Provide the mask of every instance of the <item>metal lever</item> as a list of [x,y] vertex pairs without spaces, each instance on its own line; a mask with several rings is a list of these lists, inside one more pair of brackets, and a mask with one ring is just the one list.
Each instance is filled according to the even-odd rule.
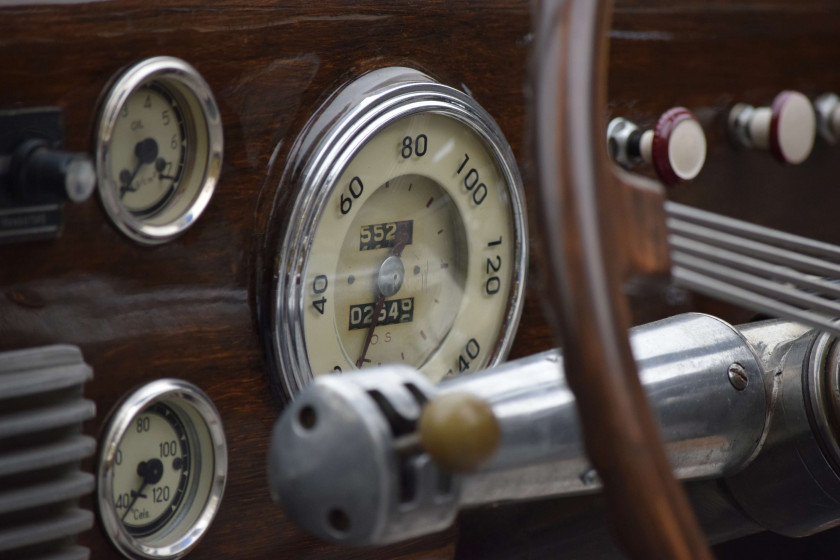
[[[356,544],[384,544],[440,530],[451,524],[460,508],[496,501],[597,492],[601,484],[583,453],[575,401],[562,376],[562,356],[554,350],[472,376],[453,379],[435,386],[414,370],[394,365],[342,376],[323,376],[301,393],[276,424],[272,438],[268,469],[271,492],[290,518],[323,539]],[[708,315],[685,314],[631,330],[631,344],[676,475],[683,480],[731,475],[746,466],[759,449],[768,412],[768,399],[763,376],[764,368],[738,329]],[[494,455],[474,472],[456,475],[441,470],[421,448],[400,444],[414,436],[424,404],[439,394],[469,392],[490,404],[501,429],[501,442]],[[786,323],[787,328],[770,329],[762,347],[772,347],[800,336],[807,329]]]

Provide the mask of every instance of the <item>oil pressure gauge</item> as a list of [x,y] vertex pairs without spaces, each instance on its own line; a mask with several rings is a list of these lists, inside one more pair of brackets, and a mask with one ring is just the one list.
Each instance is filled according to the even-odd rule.
[[299,193],[288,217],[275,217],[289,224],[278,253],[271,305],[270,343],[278,366],[274,380],[290,398],[315,375],[399,362],[418,368],[433,380],[474,371],[498,362],[507,354],[519,318],[524,286],[527,241],[521,182],[511,150],[494,121],[471,97],[407,68],[387,68],[364,75],[337,94],[316,115],[294,148],[284,182]]
[[98,476],[98,505],[103,524],[110,539],[125,556],[132,559],[179,558],[192,549],[209,526],[218,508],[224,487],[227,468],[226,444],[218,412],[207,396],[194,385],[178,380],[158,380],[130,394],[114,413],[103,440]]
[[157,244],[170,240],[191,226],[205,209],[215,188],[221,168],[222,152],[222,128],[218,108],[208,85],[192,66],[177,58],[161,56],[144,60],[131,67],[118,78],[107,94],[99,120],[96,155],[99,194],[105,209],[116,226],[132,239],[145,244]]

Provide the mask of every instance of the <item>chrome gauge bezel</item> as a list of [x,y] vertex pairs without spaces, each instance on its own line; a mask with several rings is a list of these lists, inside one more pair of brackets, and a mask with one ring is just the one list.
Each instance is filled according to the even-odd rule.
[[[158,56],[141,61],[124,72],[109,89],[102,106],[97,127],[96,146],[97,185],[100,198],[107,214],[120,231],[130,238],[142,244],[153,245],[164,243],[178,236],[195,223],[207,206],[217,185],[222,166],[223,132],[219,110],[209,85],[191,65],[180,59],[168,56]],[[195,145],[189,146],[188,165],[192,166],[190,179],[196,186],[179,186],[178,191],[165,206],[163,211],[180,203],[173,216],[162,223],[133,215],[121,202],[117,194],[118,188],[113,179],[111,169],[115,127],[121,110],[132,94],[141,87],[151,83],[158,84],[179,101],[181,106],[190,112],[192,137],[206,137],[206,153],[201,161],[196,161]],[[194,191],[192,199],[184,202],[177,200],[188,191]]]
[[[180,558],[193,549],[206,532],[219,509],[227,478],[227,446],[220,415],[214,404],[206,394],[193,384],[178,379],[161,379],[143,386],[125,397],[113,413],[101,442],[97,478],[97,504],[101,520],[108,537],[124,556],[133,560],[166,559]],[[190,482],[189,494],[172,520],[162,527],[162,543],[156,543],[154,539],[135,537],[127,531],[114,508],[115,498],[113,489],[116,454],[120,444],[137,416],[156,403],[163,403],[181,415],[190,417],[193,422],[198,418],[204,423],[212,447],[213,473],[204,472]],[[196,499],[205,501],[197,515],[189,514]],[[208,486],[206,496],[197,494],[198,486]],[[200,478],[209,474],[210,479]]]
[[493,157],[509,187],[511,209],[516,237],[512,289],[507,305],[505,319],[486,368],[495,365],[507,357],[522,311],[528,255],[526,214],[522,183],[512,151],[495,121],[472,97],[438,82],[421,72],[408,68],[392,67],[374,71],[357,79],[326,102],[304,131],[293,149],[280,187],[297,188],[299,193],[286,220],[288,226],[274,256],[276,265],[269,298],[270,311],[268,333],[274,368],[270,373],[284,398],[290,400],[314,378],[308,360],[303,328],[304,308],[301,278],[305,277],[308,257],[320,219],[330,196],[344,170],[366,143],[390,125],[404,118],[421,113],[439,114],[460,121],[479,137]]

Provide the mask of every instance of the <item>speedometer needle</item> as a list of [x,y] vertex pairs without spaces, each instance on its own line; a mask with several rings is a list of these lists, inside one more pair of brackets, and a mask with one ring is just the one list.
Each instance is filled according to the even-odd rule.
[[[379,295],[375,304],[370,325],[367,332],[361,355],[356,362],[356,367],[360,369],[365,361],[366,355],[372,340],[373,333],[379,321],[379,317],[385,302],[386,294],[382,292],[381,288],[378,287]],[[408,241],[408,236],[406,232],[402,231],[397,234],[398,236],[394,245],[387,259],[393,257],[399,258]]]

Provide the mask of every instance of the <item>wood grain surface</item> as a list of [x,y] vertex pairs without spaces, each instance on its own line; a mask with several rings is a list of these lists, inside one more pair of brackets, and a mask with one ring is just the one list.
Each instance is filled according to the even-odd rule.
[[[451,558],[481,558],[482,535],[474,529],[508,517],[500,507],[463,514],[466,540],[457,541],[458,529],[378,550],[339,548],[316,541],[293,526],[269,499],[264,464],[268,433],[281,408],[268,389],[266,357],[259,331],[257,288],[264,272],[271,208],[290,147],[317,106],[340,85],[368,70],[396,64],[414,67],[451,86],[467,89],[498,122],[519,160],[527,183],[533,175],[525,146],[528,56],[533,43],[528,1],[322,2],[112,0],[97,2],[0,2],[0,109],[57,105],[65,111],[68,149],[92,153],[98,106],[110,80],[129,64],[161,53],[182,58],[194,65],[213,88],[225,126],[225,157],[219,189],[199,222],[177,241],[155,248],[138,246],[117,232],[97,200],[66,207],[65,231],[59,239],[0,246],[0,351],[64,342],[79,345],[96,374],[86,393],[97,402],[98,415],[85,432],[98,437],[114,405],[130,388],[160,377],[177,377],[196,383],[212,397],[222,414],[230,450],[229,481],[218,518],[190,559]],[[840,4],[830,1],[622,0],[617,2],[612,30],[608,113],[649,125],[670,106],[685,105],[698,115],[709,137],[709,162],[696,182],[668,193],[675,200],[840,244],[840,189],[833,188],[840,171],[836,149],[819,141],[811,159],[800,167],[782,167],[766,154],[733,149],[723,130],[726,109],[734,102],[767,103],[782,89],[797,88],[809,95],[840,90],[835,54],[840,51]],[[569,520],[570,504],[547,502],[521,517],[506,558],[556,558],[558,534],[544,529],[555,520]],[[631,290],[634,322],[646,321],[689,309],[708,310],[735,322],[749,319],[751,314],[677,290]],[[533,235],[531,273],[522,322],[511,355],[518,358],[551,347],[554,337],[543,315],[540,280],[534,272],[542,243]],[[81,538],[97,559],[120,558],[98,526]],[[598,551],[597,537],[587,550]]]

